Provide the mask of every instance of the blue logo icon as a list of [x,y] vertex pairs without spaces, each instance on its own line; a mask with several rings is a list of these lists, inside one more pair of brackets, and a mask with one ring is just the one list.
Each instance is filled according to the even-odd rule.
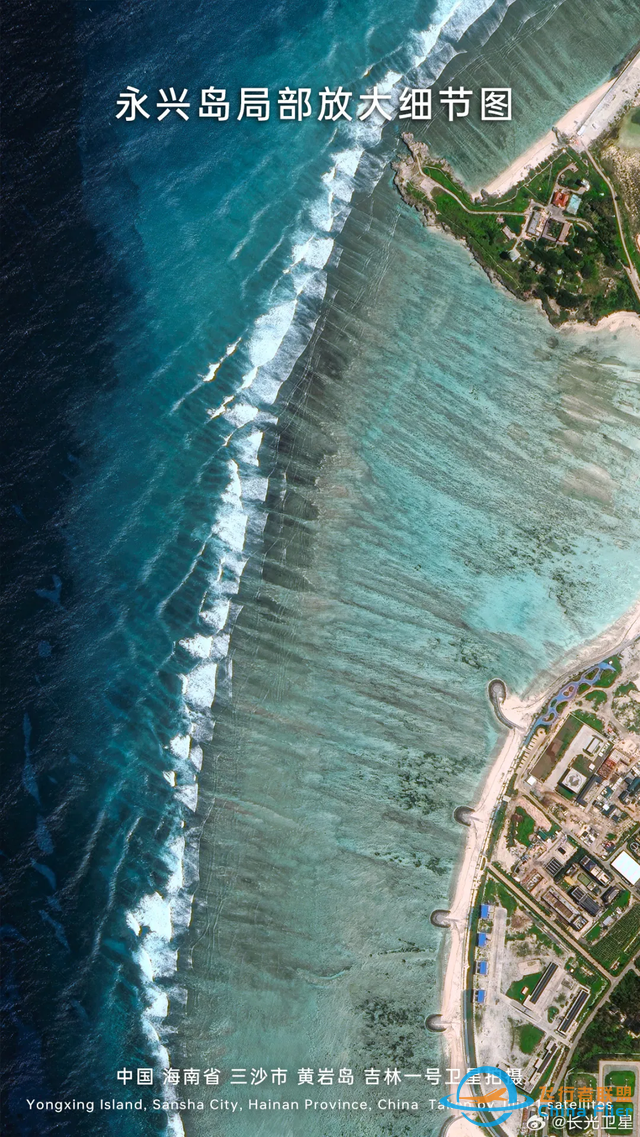
[[[484,1066],[470,1070],[458,1086],[456,1095],[445,1096],[440,1099],[441,1104],[458,1110],[473,1124],[480,1126],[499,1124],[504,1121],[514,1112],[533,1104],[533,1098],[524,1093],[520,1094],[518,1088],[507,1074],[498,1068],[490,1066]],[[473,1075],[492,1075],[499,1080],[499,1084],[495,1084],[486,1092],[463,1094],[463,1088]]]

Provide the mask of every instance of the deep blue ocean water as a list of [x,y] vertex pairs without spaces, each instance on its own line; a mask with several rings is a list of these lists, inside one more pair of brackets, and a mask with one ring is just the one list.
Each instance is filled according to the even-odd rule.
[[[462,2],[447,24],[448,6],[361,4],[347,6],[91,3],[42,15],[26,6],[10,31],[16,69],[31,70],[30,96],[16,101],[11,228],[16,240],[7,266],[14,332],[5,342],[12,376],[7,621],[11,651],[6,718],[14,764],[6,790],[6,998],[13,1030],[6,1052],[7,1133],[163,1132],[162,1115],[30,1115],[25,1097],[118,1097],[117,1069],[165,1066],[297,1065],[438,1062],[437,1041],[423,1030],[424,1015],[436,1008],[440,941],[427,916],[448,895],[461,840],[451,810],[476,792],[497,737],[483,697],[487,679],[497,672],[518,689],[622,613],[637,596],[637,362],[632,341],[588,331],[557,336],[540,314],[494,289],[460,246],[424,229],[393,193],[388,164],[398,149],[396,129],[356,124],[206,121],[116,122],[116,98],[128,83],[155,98],[158,87],[226,87],[342,84],[356,93],[407,73],[424,78],[514,82],[514,125],[488,138],[475,123],[433,123],[428,136],[474,185],[500,169],[619,62],[639,34],[640,6],[612,2],[576,40],[577,2]],[[270,1118],[250,1126],[261,1133],[297,1132]],[[233,1132],[232,1124],[208,1117],[193,1130]],[[304,1132],[326,1132],[326,1120],[306,1120]]]

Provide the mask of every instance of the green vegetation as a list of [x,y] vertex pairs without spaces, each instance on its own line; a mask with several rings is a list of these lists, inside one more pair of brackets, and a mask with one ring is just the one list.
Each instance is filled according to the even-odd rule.
[[497,888],[498,896],[501,906],[507,910],[509,917],[513,916],[517,908],[517,900],[505,886],[499,883]]
[[621,673],[622,669],[622,665],[619,656],[614,656],[606,662],[611,664],[613,669],[605,671],[593,686],[600,688],[607,688],[611,687]]
[[551,823],[550,830],[539,830],[539,836],[544,840],[552,840],[557,834],[560,830],[560,826],[555,823]]
[[605,1004],[597,1013],[580,1038],[573,1056],[572,1063],[573,1067],[596,1070],[598,1061],[603,1055],[618,1059],[631,1058],[640,1059],[640,1040],[632,1035],[640,1032],[640,978],[635,972],[629,971],[613,991]]
[[[640,312],[640,304],[625,272],[626,258],[609,186],[591,162],[567,148],[528,176],[522,184],[499,200],[474,201],[442,161],[428,161],[423,166],[424,173],[440,188],[433,188],[431,201],[411,182],[406,187],[407,196],[414,202],[425,206],[455,235],[464,240],[482,266],[497,276],[512,292],[523,298],[538,297],[551,321],[557,325],[573,317],[594,322],[611,312],[625,309]],[[515,260],[510,255],[514,245],[514,234],[520,235],[528,207],[548,205],[557,178],[559,187],[578,192],[580,203],[577,215],[564,214],[571,223],[568,231],[561,220],[548,216],[542,234],[528,234],[519,241]]]
[[607,702],[607,693],[601,689],[594,689],[585,696],[586,700],[592,702],[595,710],[601,705]]
[[618,697],[623,696],[628,694],[632,691],[637,691],[638,689],[636,685],[633,681],[627,682],[629,683],[619,685],[614,693],[614,697]]
[[556,1017],[559,1013],[559,1008],[553,1005],[548,1008],[547,1012],[547,1016],[549,1023],[553,1022]]
[[593,956],[604,966],[613,973],[619,972],[632,956],[633,952],[637,949],[640,938],[640,904],[636,904],[619,919],[611,931],[606,934],[592,949]]
[[577,1090],[584,1089],[588,1089],[595,1090],[598,1083],[598,1079],[594,1074],[583,1071],[575,1070],[571,1070],[567,1075],[565,1079],[565,1084]]
[[536,822],[522,807],[518,806],[515,810],[510,821],[509,828],[507,835],[507,843],[511,848],[516,841],[528,848],[529,845],[536,828]]
[[600,733],[604,733],[604,722],[594,714],[590,712],[579,710],[573,712],[575,717],[588,726]]
[[513,982],[507,992],[507,996],[523,1004],[527,997],[534,989],[536,985],[544,973],[542,970],[537,972],[525,975],[520,980]]
[[629,1115],[634,1116],[633,1100],[635,1093],[636,1080],[634,1072],[630,1070],[615,1070],[606,1075],[605,1086],[613,1090],[613,1112],[617,1122],[609,1130],[613,1133],[623,1132],[628,1133],[629,1129],[627,1124],[621,1125],[620,1118],[626,1115],[628,1120]]
[[522,1054],[531,1055],[539,1043],[544,1036],[543,1030],[531,1024],[522,1024],[519,1028],[519,1044]]
[[629,1097],[633,1097],[635,1093],[635,1083],[636,1081],[634,1072],[630,1070],[615,1070],[606,1075],[605,1081],[605,1085],[615,1087],[622,1086],[631,1090]]
[[502,801],[496,811],[487,850],[487,861],[491,858],[496,844],[502,830],[508,802]]

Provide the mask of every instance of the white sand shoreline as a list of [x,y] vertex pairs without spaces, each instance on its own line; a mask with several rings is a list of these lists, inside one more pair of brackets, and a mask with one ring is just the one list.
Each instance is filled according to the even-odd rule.
[[[468,1065],[465,1031],[465,996],[467,968],[469,917],[483,869],[484,852],[494,811],[501,796],[531,722],[554,692],[581,667],[618,650],[640,634],[640,599],[634,606],[598,636],[569,653],[551,669],[541,672],[523,697],[509,695],[502,706],[506,717],[517,724],[508,734],[485,779],[467,836],[457,876],[450,912],[450,943],[443,978],[441,1009],[442,1025],[447,1027],[442,1039],[449,1053],[449,1067],[465,1071]],[[464,1119],[458,1118],[447,1133],[460,1137],[478,1130]]]
[[640,336],[640,314],[627,311],[618,311],[601,318],[596,324],[571,320],[559,326],[557,330],[564,332],[570,332],[576,330],[598,332],[604,331],[613,334],[630,331]]
[[482,189],[478,188],[473,194],[476,199],[484,195],[501,197],[525,179],[527,174],[548,159],[565,144],[563,139],[578,149],[584,149],[593,142],[616,120],[623,108],[636,98],[640,89],[640,52],[625,67],[619,75],[603,83],[569,110],[541,137]]
[[614,80],[609,80],[601,85],[594,91],[576,104],[548,131],[525,151],[500,174],[484,187],[484,192],[491,196],[501,196],[522,181],[529,172],[552,155],[561,145],[556,132],[569,136],[574,134],[581,124],[597,106],[603,96],[613,84]]

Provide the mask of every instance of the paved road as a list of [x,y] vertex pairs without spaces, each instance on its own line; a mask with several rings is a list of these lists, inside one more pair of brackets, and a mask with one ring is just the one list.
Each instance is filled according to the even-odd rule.
[[640,51],[627,65],[596,106],[576,132],[576,142],[582,148],[588,148],[607,128],[628,102],[634,98],[640,88]]

